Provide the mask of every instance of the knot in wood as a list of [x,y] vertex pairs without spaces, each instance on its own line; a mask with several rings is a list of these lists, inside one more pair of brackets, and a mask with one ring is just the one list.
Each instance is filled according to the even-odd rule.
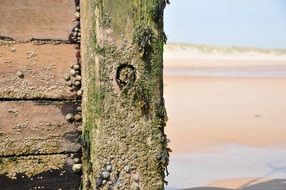
[[130,85],[135,82],[136,77],[136,73],[135,68],[131,65],[124,64],[124,65],[119,66],[117,71],[116,78],[120,86],[126,86]]

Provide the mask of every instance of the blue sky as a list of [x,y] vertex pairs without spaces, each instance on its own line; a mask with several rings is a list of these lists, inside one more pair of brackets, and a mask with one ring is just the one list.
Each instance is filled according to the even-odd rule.
[[239,46],[247,46],[269,48],[286,48],[286,0],[170,0],[172,5],[168,5],[165,11],[165,31],[168,37],[168,42],[177,42],[226,46],[234,45]]

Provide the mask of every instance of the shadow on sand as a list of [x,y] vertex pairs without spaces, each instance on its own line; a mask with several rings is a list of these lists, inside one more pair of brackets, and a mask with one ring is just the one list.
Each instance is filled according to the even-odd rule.
[[286,179],[274,179],[272,180],[271,180],[259,183],[252,185],[244,185],[239,188],[235,189],[222,188],[212,187],[200,187],[196,188],[182,189],[185,190],[286,190]]

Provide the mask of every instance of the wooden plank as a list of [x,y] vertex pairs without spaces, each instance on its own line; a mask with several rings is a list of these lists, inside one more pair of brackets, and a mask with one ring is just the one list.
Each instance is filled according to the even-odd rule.
[[83,0],[81,4],[81,22],[82,36],[81,47],[83,66],[83,104],[84,146],[83,163],[84,167],[83,190],[98,189],[148,189],[160,190],[164,189],[164,181],[169,159],[169,150],[167,146],[167,140],[164,130],[167,120],[163,96],[163,49],[165,37],[163,30],[163,12],[166,0],[122,0],[118,1],[110,0]]
[[33,154],[49,154],[53,153],[76,152],[80,150],[80,144],[78,143],[79,137],[79,133],[78,129],[81,123],[77,122],[70,123],[65,119],[66,114],[71,113],[74,115],[79,112],[76,110],[79,103],[73,102],[58,102],[36,101],[5,101],[0,103],[0,156],[28,155]]
[[[71,92],[67,83],[64,79],[64,73],[69,73],[71,69],[71,65],[78,63],[77,57],[78,53],[77,46],[72,44],[58,44],[52,43],[39,45],[34,43],[23,43],[3,42],[2,40],[2,45],[0,42],[0,98],[8,98],[13,99],[17,98],[21,99],[44,98],[69,99],[76,97],[76,91]],[[23,75],[19,77],[19,73]]]
[[31,38],[42,39],[50,39],[65,40],[69,40],[69,36],[73,27],[77,24],[73,21],[75,17],[74,13],[76,9],[75,4],[75,0],[1,0],[0,13],[0,36],[9,37],[15,40],[30,40]]
[[42,155],[40,156],[14,157],[0,158],[0,186],[1,190],[33,190],[37,189],[54,190],[78,190],[80,186],[81,178],[81,172],[75,172],[71,169],[75,163],[76,165],[75,160],[80,157],[77,155],[73,156],[69,155]]

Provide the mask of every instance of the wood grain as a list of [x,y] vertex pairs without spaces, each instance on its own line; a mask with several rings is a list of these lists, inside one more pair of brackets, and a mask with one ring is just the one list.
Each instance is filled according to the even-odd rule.
[[79,143],[79,133],[78,128],[80,127],[80,123],[70,123],[66,121],[65,116],[68,113],[73,113],[74,115],[77,113],[76,109],[79,103],[75,102],[61,102],[39,101],[5,101],[0,103],[0,156],[28,155],[35,154],[49,154],[75,152],[79,151],[81,147]]
[[0,36],[9,37],[15,40],[29,40],[33,38],[40,39],[50,39],[65,40],[69,40],[69,36],[73,27],[77,24],[74,22],[75,0],[1,0],[0,13]]
[[[75,92],[71,92],[63,77],[65,73],[69,73],[71,65],[77,63],[77,57],[78,53],[77,46],[72,44],[44,44],[40,45],[33,43],[7,43],[0,43],[0,98],[19,99],[47,98],[64,99],[70,99],[75,98]],[[21,72],[24,76],[19,77],[17,72]]]

